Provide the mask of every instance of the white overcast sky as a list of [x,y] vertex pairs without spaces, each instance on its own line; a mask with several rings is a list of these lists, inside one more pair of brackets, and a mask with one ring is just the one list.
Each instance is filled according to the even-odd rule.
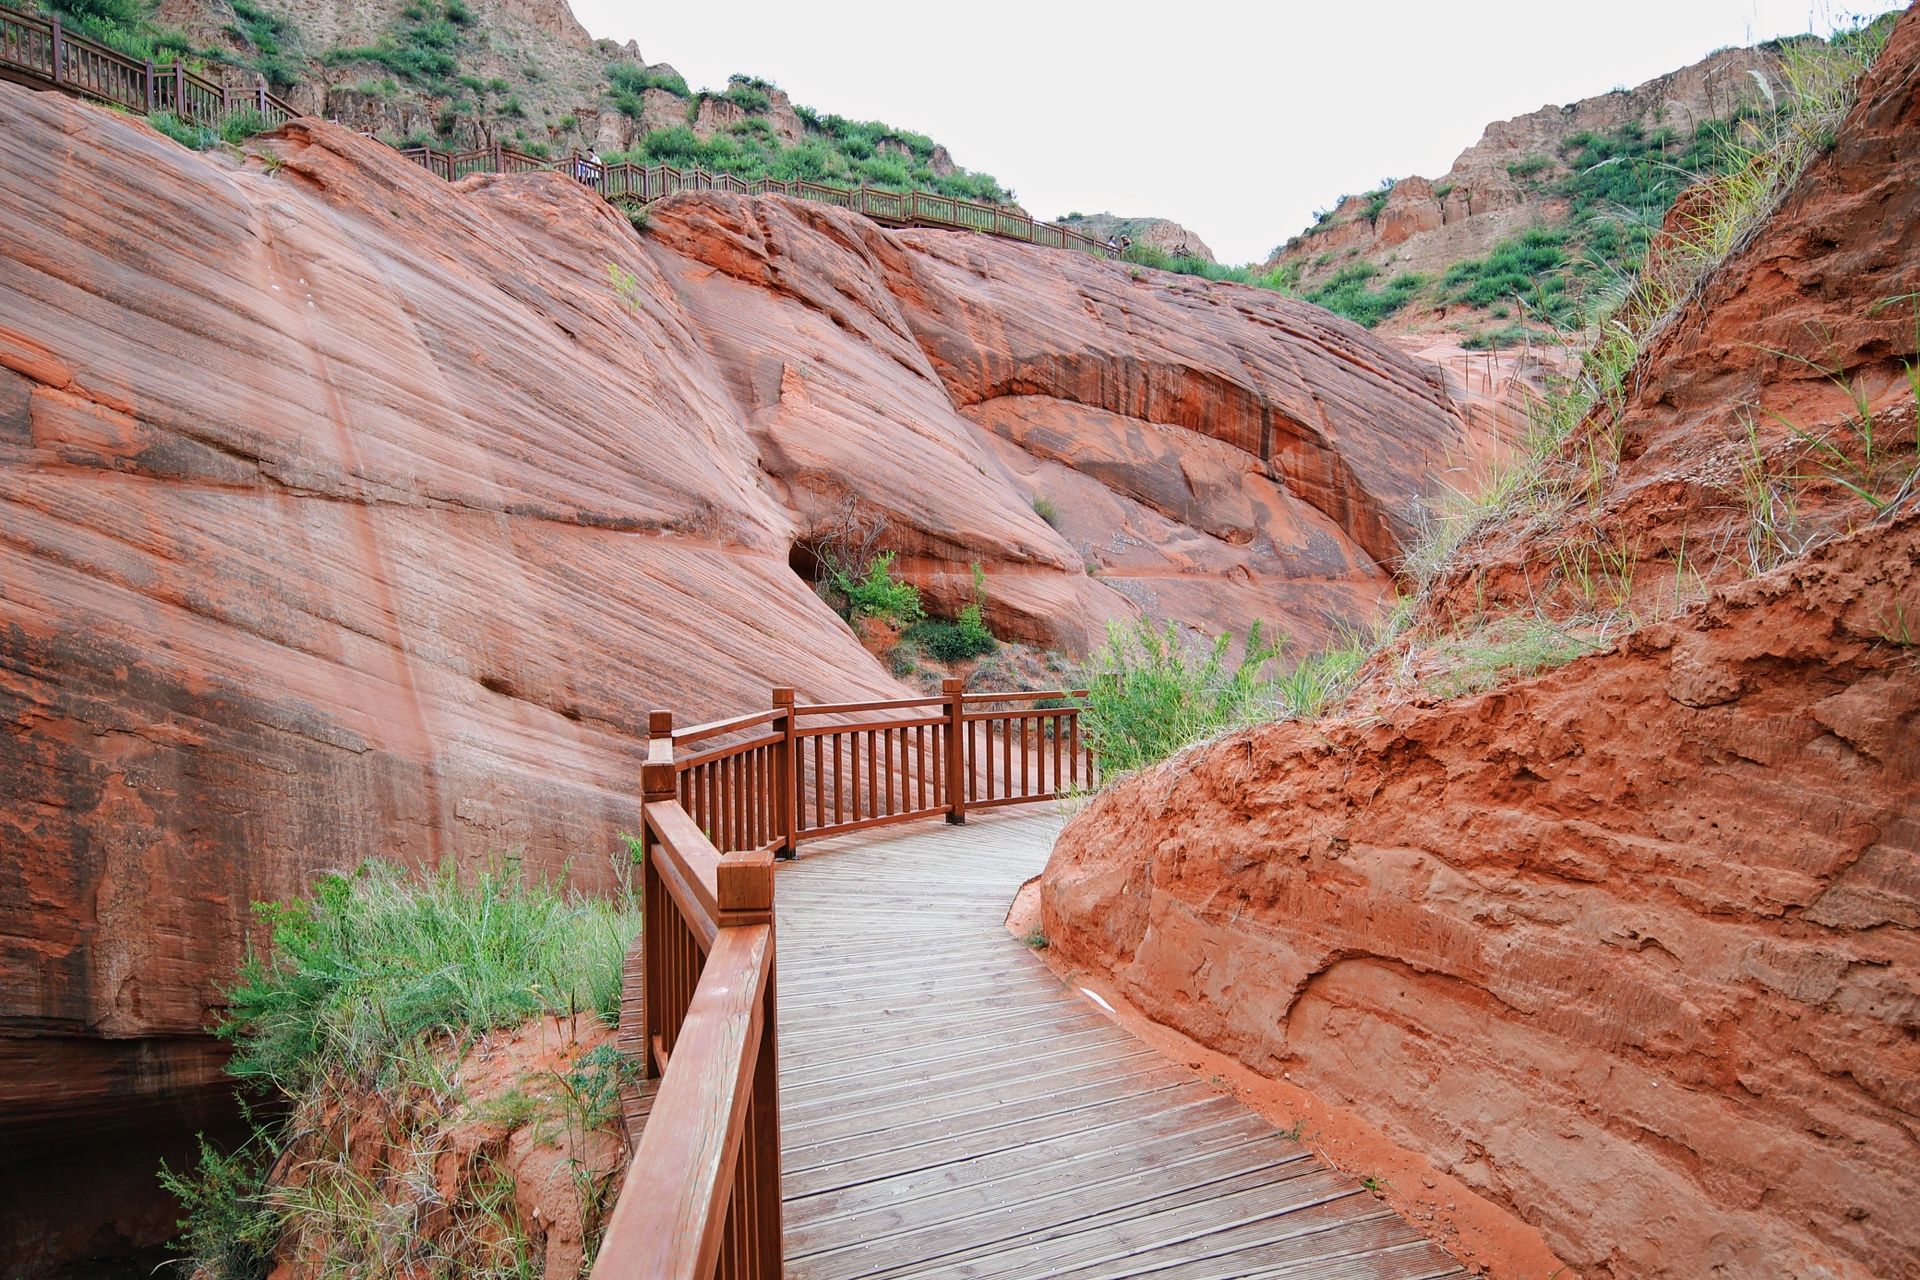
[[1637,84],[1697,60],[1716,48],[1829,27],[1836,17],[1903,7],[1883,0],[1424,0],[1342,0],[1253,4],[1189,0],[1144,5],[1046,0],[989,5],[763,0],[637,6],[629,0],[570,0],[593,36],[636,41],[646,60],[671,62],[696,87],[721,87],[732,72],[760,75],[814,108],[918,130],[949,146],[958,163],[995,174],[1040,218],[1076,211],[1171,217],[1196,232],[1228,263],[1260,259],[1341,193],[1365,190],[1386,176],[1437,176],[1495,120]]

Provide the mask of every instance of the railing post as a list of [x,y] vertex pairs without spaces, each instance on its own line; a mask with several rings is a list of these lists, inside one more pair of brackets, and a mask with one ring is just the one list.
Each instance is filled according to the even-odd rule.
[[776,802],[779,816],[781,843],[774,853],[777,858],[790,859],[796,855],[802,794],[799,769],[800,755],[797,744],[796,690],[791,687],[777,687],[771,692],[774,708],[783,709],[784,740],[779,748],[776,787]]
[[946,767],[948,809],[946,820],[951,824],[965,823],[966,789],[964,770],[967,762],[962,735],[964,728],[964,680],[955,676],[942,679],[942,694],[947,700],[947,732]]
[[[644,919],[640,949],[642,1004],[639,1020],[639,1049],[643,1077],[652,1078],[659,1074],[652,1048],[664,1031],[662,1016],[665,995],[663,984],[667,930],[663,927],[670,905],[661,901],[664,891],[660,886],[655,865],[655,836],[643,810],[642,818]],[[643,805],[674,800],[677,790],[673,754],[673,713],[667,709],[650,711],[648,755],[642,769]],[[626,975],[630,985],[633,975]]]
[[57,86],[63,84],[63,68],[64,56],[62,23],[58,15],[50,17],[51,27],[51,35],[50,46],[52,83]]
[[144,81],[146,110],[149,115],[155,110],[155,63],[148,59],[145,63],[145,76]]

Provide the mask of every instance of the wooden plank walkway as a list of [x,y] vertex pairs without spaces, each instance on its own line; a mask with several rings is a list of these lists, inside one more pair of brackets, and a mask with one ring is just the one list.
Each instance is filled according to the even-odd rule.
[[1018,886],[1043,866],[1062,818],[1050,807],[975,817],[965,827],[932,822],[890,833],[809,844],[776,878],[786,1269],[791,1277],[1214,1277],[1337,1280],[1435,1280],[1467,1273],[1355,1181],[1337,1172],[1251,1111],[1149,1048],[1065,984],[1001,923]]

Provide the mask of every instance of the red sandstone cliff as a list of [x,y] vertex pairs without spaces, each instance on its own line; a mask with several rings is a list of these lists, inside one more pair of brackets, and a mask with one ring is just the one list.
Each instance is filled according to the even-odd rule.
[[[1866,400],[1894,477],[1917,466],[1914,298],[1920,281],[1920,13],[1904,17],[1831,152],[1811,168],[1759,236],[1726,263],[1645,356],[1622,421],[1623,462],[1591,511],[1496,532],[1467,548],[1418,623],[1429,636],[1522,608],[1564,613],[1569,532],[1632,549],[1627,602],[1648,618],[1675,589],[1674,549],[1684,545],[1706,579],[1705,599],[1560,669],[1470,698],[1409,694],[1382,660],[1361,689],[1365,715],[1263,727],[1183,754],[1104,795],[1068,828],[1042,883],[1052,953],[1104,973],[1149,1015],[1352,1111],[1537,1228],[1582,1273],[1623,1277],[1880,1277],[1912,1274],[1920,1242],[1920,713],[1920,517],[1911,494],[1878,518],[1820,476],[1822,458],[1788,424],[1859,452],[1852,388]],[[1755,516],[1737,497],[1749,422],[1764,455],[1788,451],[1806,517],[1782,566],[1756,574],[1743,549]]]
[[[46,1210],[115,1165],[123,1216],[151,1172],[138,1133],[196,1123],[191,1103],[219,1090],[219,1056],[200,1033],[245,941],[250,903],[303,890],[313,872],[375,854],[418,862],[512,850],[593,883],[634,815],[640,724],[653,704],[700,716],[758,704],[776,682],[832,698],[898,689],[789,565],[794,549],[851,503],[889,519],[888,537],[936,600],[959,598],[982,563],[998,630],[1071,649],[1139,607],[1216,629],[1263,617],[1307,642],[1376,608],[1414,507],[1453,460],[1475,451],[1436,373],[1315,309],[1261,292],[1204,286],[1076,256],[933,232],[891,234],[840,210],[773,199],[686,197],[659,208],[645,237],[582,187],[556,175],[475,178],[453,190],[379,146],[322,124],[294,123],[244,157],[190,153],[124,117],[0,84],[0,1150],[0,1240],[48,1246]],[[1059,506],[1059,530],[1033,512],[1041,495]]]

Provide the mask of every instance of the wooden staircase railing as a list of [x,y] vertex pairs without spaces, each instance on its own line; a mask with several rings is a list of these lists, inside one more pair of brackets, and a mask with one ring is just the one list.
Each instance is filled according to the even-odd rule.
[[951,678],[937,697],[802,706],[791,688],[775,689],[771,709],[675,730],[671,712],[653,711],[643,773],[643,929],[628,958],[619,1034],[622,1050],[660,1082],[593,1268],[596,1277],[776,1280],[783,1268],[774,935],[774,859],[798,841],[937,816],[961,823],[970,809],[1051,799],[1095,782],[1095,764],[1079,729],[1081,692],[968,694]]
[[[752,179],[664,165],[605,164],[576,152],[553,161],[498,145],[462,152],[448,152],[422,146],[401,149],[403,155],[451,182],[475,173],[555,171],[570,175],[622,206],[641,206],[682,191],[721,191],[747,195],[776,194],[842,206],[885,224],[965,229],[1023,242],[1108,256],[1103,242],[1007,207],[924,192],[840,187],[800,180]],[[50,87],[141,113],[170,111],[188,123],[217,129],[236,116],[254,112],[271,128],[299,114],[262,84],[238,88],[204,78],[178,63],[141,62],[63,29],[60,20],[0,5],[0,77],[39,87]]]
[[957,228],[1052,247],[1072,249],[1103,257],[1109,255],[1105,243],[1055,224],[1043,223],[1016,209],[920,191],[903,192],[866,187],[848,188],[801,180],[741,179],[732,175],[665,165],[608,164],[577,153],[548,161],[503,145],[460,152],[446,152],[423,146],[404,148],[401,154],[449,181],[479,172],[526,172],[545,169],[570,175],[619,205],[641,206],[682,191],[716,191],[747,195],[775,194],[837,205],[889,225]]
[[206,79],[177,62],[165,64],[137,60],[65,30],[59,19],[0,6],[0,78],[50,87],[141,113],[167,111],[194,125],[218,128],[237,115],[254,112],[271,128],[299,114],[260,83],[238,88]]

